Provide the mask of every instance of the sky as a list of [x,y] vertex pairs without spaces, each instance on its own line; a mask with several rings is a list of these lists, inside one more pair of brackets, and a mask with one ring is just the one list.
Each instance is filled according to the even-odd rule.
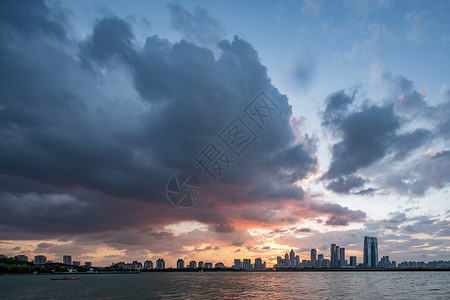
[[312,247],[329,259],[329,244],[335,243],[362,262],[363,236],[378,237],[379,257],[389,255],[391,260],[410,261],[450,260],[450,58],[449,1],[145,1],[60,1],[1,1],[0,20],[0,252],[8,256],[45,254],[50,260],[62,261],[62,255],[72,255],[73,260],[92,261],[96,267],[113,263],[165,259],[167,267],[175,267],[177,259],[225,263],[231,267],[234,258],[261,258],[270,266],[290,248],[306,260]]

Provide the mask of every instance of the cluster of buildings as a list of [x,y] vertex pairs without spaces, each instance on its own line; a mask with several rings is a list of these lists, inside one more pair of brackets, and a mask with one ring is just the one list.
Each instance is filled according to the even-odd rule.
[[225,266],[222,262],[218,262],[214,265],[210,262],[199,261],[198,263],[194,260],[190,261],[186,266],[184,260],[180,258],[180,259],[177,260],[176,268],[179,269],[214,269],[212,268],[220,269],[225,268]]
[[350,256],[348,261],[346,258],[345,250],[346,249],[335,244],[330,244],[330,259],[325,259],[323,254],[317,254],[317,249],[311,249],[310,256],[310,260],[304,260],[300,261],[299,257],[292,249],[289,255],[285,254],[284,259],[281,257],[277,257],[277,264],[273,267],[278,269],[287,268],[347,268],[366,267],[373,268],[378,267],[387,268],[396,267],[396,261],[390,262],[389,260],[389,256],[385,256],[378,262],[378,247],[377,238],[365,236],[364,241],[364,247],[363,252],[364,254],[363,263],[358,265],[356,256]]
[[[143,265],[141,262],[134,261],[131,263],[120,262],[118,263],[114,263],[110,266],[117,267],[121,267],[125,269],[133,269],[140,270],[142,269],[149,270],[153,269],[160,270],[166,269],[164,259],[160,258],[156,260],[156,265],[154,266],[153,262],[150,260],[145,261]],[[186,265],[183,259],[177,259],[177,269],[210,269],[217,268],[215,269],[225,268],[225,266],[221,261],[213,265],[213,263],[200,261],[198,263],[194,260],[191,261]]]
[[[277,257],[277,262],[273,267],[277,269],[326,268],[398,268],[404,269],[413,268],[450,268],[450,261],[435,261],[426,263],[422,261],[418,262],[413,261],[398,263],[389,260],[389,256],[384,256],[378,261],[378,242],[376,237],[364,236],[363,263],[357,264],[357,256],[349,256],[348,261],[346,258],[345,248],[335,244],[330,244],[330,259],[324,258],[324,254],[318,254],[316,249],[311,249],[310,254],[310,260],[300,260],[299,256],[292,250],[283,257]],[[148,260],[143,263],[136,261],[130,263],[120,262],[110,265],[126,269],[132,269],[136,270],[147,269],[157,269],[162,270],[166,268],[164,259],[158,258],[154,267],[152,260]],[[195,269],[219,269],[228,268],[221,262],[214,263],[201,261],[197,263],[194,259],[187,264],[181,258],[177,260],[176,269],[182,270]],[[266,270],[266,262],[260,258],[256,258],[252,264],[251,259],[234,259],[234,263],[231,269],[240,270]],[[70,267],[76,267],[82,265],[80,261],[72,261],[71,255],[63,255],[63,264]],[[37,255],[31,262],[37,265],[43,265],[54,262],[48,261],[45,255]],[[14,259],[21,261],[28,261],[28,257],[24,255],[18,255]],[[92,268],[92,262],[85,261],[84,266]],[[0,258],[8,258],[4,255],[0,254]]]
[[[133,261],[132,263],[118,262],[120,263],[114,263],[110,266],[116,267],[120,267],[124,269],[139,269],[137,270],[144,269],[153,269],[154,267],[154,263],[150,260],[146,260],[143,265],[142,263],[137,261]],[[165,264],[163,259],[158,259],[157,262],[157,268],[160,269],[165,269]]]
[[251,259],[243,259],[241,262],[241,259],[234,259],[234,263],[232,268],[238,270],[266,270],[266,264],[265,260],[264,263],[261,258],[256,258],[253,265],[251,262]]
[[[30,262],[36,265],[42,265],[55,263],[59,263],[60,262],[55,262],[51,260],[47,260],[47,257],[43,255],[38,255],[33,257],[35,259]],[[66,265],[67,266],[74,266],[72,267],[82,266],[82,265],[81,261],[72,261],[72,256],[68,255],[64,255],[62,264]],[[28,262],[28,256],[24,255],[17,255],[14,257],[16,260]],[[92,262],[86,261],[83,265],[90,268],[92,267]],[[2,254],[0,254],[0,258],[7,258],[7,256]]]

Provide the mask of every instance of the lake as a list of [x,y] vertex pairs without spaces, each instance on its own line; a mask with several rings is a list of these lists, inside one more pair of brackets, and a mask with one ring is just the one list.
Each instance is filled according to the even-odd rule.
[[450,272],[202,272],[163,272],[163,273],[80,275],[81,280],[67,281],[53,281],[49,279],[58,276],[46,275],[31,276],[19,275],[0,276],[0,299],[154,299],[450,299]]

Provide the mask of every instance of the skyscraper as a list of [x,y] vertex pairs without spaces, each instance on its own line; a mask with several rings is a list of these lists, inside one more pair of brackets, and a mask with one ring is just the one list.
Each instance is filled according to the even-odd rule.
[[336,258],[335,263],[336,264],[332,267],[337,268],[340,266],[340,247],[336,245],[335,251],[336,251],[335,256]]
[[180,259],[177,260],[177,269],[184,269],[185,265],[184,260],[180,258]]
[[35,259],[35,264],[37,265],[41,265],[46,263],[47,261],[47,260],[46,256],[42,255],[36,255],[34,261]]
[[317,250],[315,249],[311,249],[311,261],[314,261],[312,262],[316,261]]
[[381,259],[381,267],[384,268],[389,268],[390,266],[389,256],[383,256]]
[[378,246],[377,239],[378,238],[365,236],[364,241],[364,265],[368,267],[377,267],[378,261]]
[[330,247],[330,251],[331,267],[333,268],[337,266],[337,257],[336,248],[336,244],[331,244]]
[[291,261],[291,262],[295,260],[295,253],[292,248],[290,252],[289,258]]
[[345,266],[345,248],[340,248],[339,263],[339,267]]
[[241,259],[234,259],[234,266],[233,264],[234,269],[239,270],[240,268],[241,270],[243,266],[242,263]]
[[262,259],[260,258],[256,258],[255,261],[255,270],[263,270],[263,266]]
[[243,259],[243,269],[246,270],[251,270],[251,259]]
[[[153,269],[153,262],[150,260],[148,260],[144,262],[144,268],[147,269]],[[184,261],[183,264],[184,266]]]
[[161,258],[159,258],[156,262],[156,269],[165,269],[165,261]]
[[197,267],[197,263],[194,259],[193,261],[190,261],[189,264],[189,268],[192,269],[196,269]]
[[350,266],[355,267],[356,267],[356,256],[350,256]]
[[63,258],[63,264],[70,265],[72,265],[72,257],[69,255],[64,255]]

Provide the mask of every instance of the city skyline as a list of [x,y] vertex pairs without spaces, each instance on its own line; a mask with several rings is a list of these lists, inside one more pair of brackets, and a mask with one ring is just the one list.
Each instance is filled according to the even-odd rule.
[[237,257],[249,259],[262,258],[269,265],[277,264],[277,256],[293,249],[300,260],[310,260],[312,247],[326,258],[330,255],[330,244],[335,244],[333,264],[343,264],[339,256],[364,258],[363,237],[377,237],[378,260],[413,261],[450,260],[450,70],[449,66],[450,40],[449,1],[332,0],[226,1],[215,0],[147,1],[0,0],[0,254],[34,256],[44,254],[53,261],[70,254],[72,261],[89,261],[98,264],[165,259],[165,265],[175,267],[177,259],[231,263]]
[[[352,255],[346,255],[345,248],[333,243],[329,247],[329,256],[324,256],[324,253],[318,253],[318,249],[312,247],[309,251],[310,255],[309,259],[300,258],[291,247],[290,251],[286,250],[284,256],[278,256],[267,260],[276,262],[271,266],[267,264],[266,257],[255,257],[253,265],[250,258],[233,258],[232,264],[226,263],[224,264],[222,259],[209,261],[199,260],[197,265],[197,258],[189,260],[181,258],[177,259],[175,266],[170,264],[166,265],[166,260],[160,256],[155,262],[149,259],[145,260],[144,264],[135,259],[132,263],[118,262],[114,262],[110,265],[134,269],[165,269],[169,268],[182,269],[200,269],[205,266],[210,269],[214,266],[218,264],[229,268],[247,270],[263,270],[270,268],[278,269],[283,268],[330,268],[337,269],[345,267],[353,267],[362,266],[372,268],[382,267],[383,268],[388,268],[392,267],[389,253],[384,253],[380,261],[378,258],[378,242],[376,237],[372,237],[364,236],[362,256],[358,261],[358,256]],[[48,260],[45,255],[41,254],[35,256],[31,262],[40,265],[50,262],[60,263],[61,262]],[[72,261],[72,255],[64,255],[62,258],[62,264],[76,266],[81,265],[80,261]],[[15,255],[15,259],[22,261],[28,261],[28,257],[24,255]],[[85,266],[93,266],[93,262],[85,262]],[[5,255],[0,253],[0,257],[8,257]],[[399,263],[405,263],[405,260],[400,260]],[[397,262],[393,261],[395,267]]]

